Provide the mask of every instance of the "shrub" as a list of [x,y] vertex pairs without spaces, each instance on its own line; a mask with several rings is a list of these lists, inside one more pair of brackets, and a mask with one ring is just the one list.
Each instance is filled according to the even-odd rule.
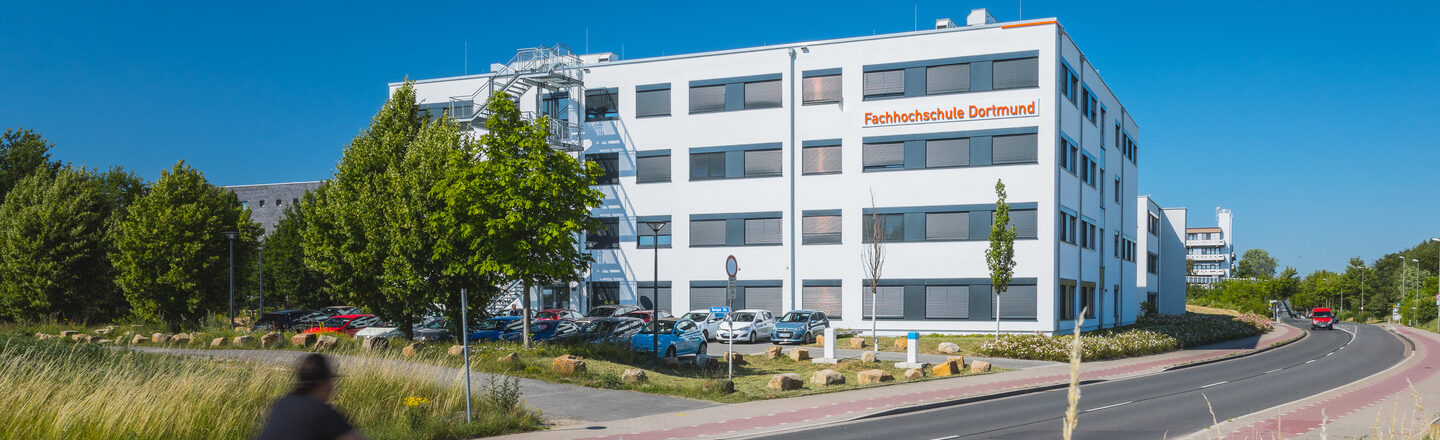
[[[1239,316],[1212,315],[1189,313],[1183,315],[1151,315],[1140,318],[1135,324],[1121,328],[1095,331],[1081,336],[1083,360],[1095,360],[1153,354],[1265,333],[1273,329],[1273,324],[1265,317],[1251,313],[1244,313]],[[1039,335],[1004,335],[997,341],[989,341],[981,344],[980,355],[1023,359],[1046,360],[1062,362],[1068,361],[1070,335],[1047,336]]]

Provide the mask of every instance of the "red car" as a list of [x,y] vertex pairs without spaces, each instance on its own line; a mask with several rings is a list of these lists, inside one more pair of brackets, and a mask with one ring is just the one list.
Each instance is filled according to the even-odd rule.
[[1321,328],[1332,330],[1337,319],[1330,308],[1314,308],[1311,313],[1311,329],[1313,330]]
[[339,315],[326,319],[312,328],[306,330],[302,333],[314,333],[331,332],[342,333],[353,337],[358,331],[375,325],[380,323],[379,319],[373,315],[363,314],[349,314],[347,315]]
[[[655,310],[638,310],[636,311],[630,312],[624,315],[626,317],[637,318],[642,319],[645,323],[649,323],[654,318]],[[661,319],[674,318],[668,312],[660,311],[659,315]]]
[[534,319],[538,321],[561,320],[568,320],[573,321],[584,317],[579,311],[567,309],[546,309],[539,312],[535,315]]

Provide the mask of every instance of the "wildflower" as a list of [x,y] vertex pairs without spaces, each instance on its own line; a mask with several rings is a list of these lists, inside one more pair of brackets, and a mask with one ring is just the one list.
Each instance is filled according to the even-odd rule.
[[413,407],[429,403],[429,399],[422,397],[415,397],[406,397],[404,400],[404,404],[409,407]]

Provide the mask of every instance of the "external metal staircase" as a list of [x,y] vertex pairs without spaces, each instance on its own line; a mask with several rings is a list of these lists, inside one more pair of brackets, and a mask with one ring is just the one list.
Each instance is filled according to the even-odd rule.
[[[493,112],[488,106],[489,97],[499,91],[506,92],[516,101],[535,88],[538,93],[568,91],[572,88],[583,87],[582,74],[582,60],[565,45],[559,44],[552,46],[520,49],[512,59],[493,72],[483,85],[471,94],[451,97],[449,103],[449,113],[454,120],[480,128]],[[580,137],[581,129],[578,123],[558,118],[550,118],[551,145],[563,151],[576,152],[581,150]],[[532,121],[540,116],[533,112],[523,112],[522,117]],[[573,103],[576,94],[571,93]]]
[[500,316],[521,298],[524,288],[519,281],[514,281],[505,287],[500,294],[487,305],[485,309],[489,316]]

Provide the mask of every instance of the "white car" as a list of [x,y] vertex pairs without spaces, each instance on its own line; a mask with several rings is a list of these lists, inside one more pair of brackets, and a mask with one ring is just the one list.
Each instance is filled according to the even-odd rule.
[[766,310],[746,309],[733,312],[730,320],[720,321],[716,334],[716,340],[742,340],[749,343],[753,343],[761,339],[770,339],[774,333],[776,321],[771,312]]
[[[380,326],[368,327],[357,332],[354,337],[358,339],[363,339],[373,337],[383,337],[391,339],[399,338],[403,337],[403,333],[396,327]],[[422,323],[418,323],[412,326],[412,332],[417,331],[431,323],[444,318],[436,317],[427,317],[422,320]]]
[[724,319],[725,313],[712,313],[707,310],[694,310],[685,314],[680,318],[689,319],[695,322],[700,326],[702,334],[706,340],[712,340],[716,339],[720,326]]

